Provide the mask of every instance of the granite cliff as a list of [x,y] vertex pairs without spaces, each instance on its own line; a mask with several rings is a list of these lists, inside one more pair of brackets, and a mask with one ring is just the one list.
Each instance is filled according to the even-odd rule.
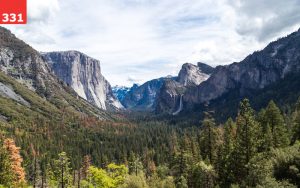
[[63,52],[56,52],[42,53],[43,58],[48,64],[55,75],[65,83],[69,86],[75,90],[78,95],[89,102],[102,109],[105,110],[121,109],[123,107],[119,101],[113,94],[111,86],[101,73],[100,62],[97,60],[77,51],[65,51]]

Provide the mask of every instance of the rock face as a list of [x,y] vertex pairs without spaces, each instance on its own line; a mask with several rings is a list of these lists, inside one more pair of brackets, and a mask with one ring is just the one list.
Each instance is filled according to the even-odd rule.
[[169,80],[165,82],[161,89],[157,98],[156,113],[167,113],[175,115],[179,114],[184,108],[183,101],[183,97],[186,91],[194,87],[196,87],[209,78],[211,73],[215,70],[211,67],[203,63],[198,63],[198,65],[195,65],[188,63],[183,64],[181,69],[176,80]]
[[140,86],[129,91],[121,102],[124,106],[126,108],[134,110],[146,111],[167,112],[175,115],[179,113],[183,108],[182,97],[188,87],[194,87],[198,85],[209,78],[210,73],[215,69],[203,63],[198,63],[198,65],[194,65],[189,63],[185,63],[182,67],[177,77],[170,77],[170,76],[152,80],[147,82]]
[[0,83],[0,96],[7,98],[9,98],[28,107],[30,106],[30,103],[26,101],[23,97],[16,93],[13,88],[8,85],[1,82]]
[[47,66],[42,59],[38,53],[28,45],[22,41],[18,39],[8,30],[4,28],[0,27],[0,70],[6,74],[16,79],[20,82],[24,84],[32,90],[39,92],[45,88],[45,80],[53,80],[54,78],[49,74],[49,70]]
[[215,68],[212,67],[204,63],[200,62],[198,62],[197,65],[201,71],[202,72],[209,75],[213,73],[215,69]]
[[[218,66],[213,70],[200,63],[197,66],[211,74],[207,80],[197,85],[197,80],[191,81],[192,76],[185,76],[184,80],[179,74],[178,81],[188,86],[183,93],[176,94],[176,88],[180,87],[174,83],[169,83],[163,86],[158,99],[157,113],[172,113],[176,112],[182,102],[181,110],[200,109],[204,106],[208,105],[208,107],[222,115],[225,119],[229,115],[234,115],[233,112],[229,112],[228,106],[234,105],[237,109],[238,102],[243,98],[251,98],[251,100],[257,107],[262,106],[263,101],[268,101],[277,97],[280,92],[281,98],[287,97],[289,101],[297,94],[289,93],[289,91],[294,92],[298,92],[298,90],[293,88],[297,88],[296,81],[300,74],[300,30],[276,41],[271,43],[261,51],[258,51],[246,57],[243,61],[224,66]],[[200,75],[195,67],[188,65],[184,65],[182,71],[183,75],[193,72],[193,75]],[[277,87],[276,83],[281,83],[281,87],[288,88],[286,94]],[[291,86],[284,87],[283,83]]]
[[260,90],[280,80],[285,78],[286,75],[293,73],[299,74],[300,70],[300,31],[295,32],[286,37],[271,43],[263,50],[252,54],[239,63],[234,63],[227,66],[218,66],[209,79],[198,86],[187,91],[183,98],[187,102],[191,104],[198,104],[208,102],[218,98],[233,90],[237,90],[240,97],[247,96],[251,91]]
[[[255,96],[255,93],[263,92],[267,89],[272,92],[264,93],[260,94],[264,102],[275,98],[276,96],[275,89],[269,88],[271,87],[275,88],[279,91],[275,83],[283,82],[286,78],[287,79],[292,75],[299,75],[300,71],[300,30],[269,44],[267,47],[246,57],[243,61],[225,66],[218,66],[208,80],[196,87],[190,89],[183,95],[183,102],[187,107],[198,106],[205,103],[208,104],[213,104],[215,109],[219,109],[221,104],[215,104],[221,102],[223,107],[228,106],[229,102],[237,106],[238,101],[243,98],[252,98],[252,101],[258,106],[263,101],[254,101],[259,98]],[[285,83],[287,84],[291,84],[292,80]]]
[[109,82],[105,79],[101,73],[100,62],[82,53],[75,51],[67,51],[63,52],[57,52],[41,53],[44,59],[48,64],[55,75],[68,85],[74,89],[79,96],[100,108],[106,110],[118,109],[122,108],[122,106],[118,99],[114,96]]
[[[188,63],[187,63],[183,65],[180,71],[176,80],[176,81],[185,86],[189,86],[198,85],[204,81],[208,79],[210,72],[209,74],[206,68],[204,68],[204,65],[206,64],[200,64],[203,68],[204,70],[201,69],[201,67]],[[205,66],[209,67],[208,65]]]
[[182,84],[173,80],[166,80],[163,85],[156,99],[157,100],[157,104],[155,109],[156,113],[166,113],[176,115],[183,109],[182,102],[182,97],[185,92],[187,88]]
[[123,100],[121,101],[124,107],[131,110],[147,111],[151,111],[155,109],[156,98],[157,94],[161,88],[165,79],[169,79],[167,78],[158,78],[160,79],[155,79],[147,82],[143,84],[140,86],[134,85],[130,90],[125,96]]
[[92,105],[86,101],[78,97],[74,90],[61,82],[58,79],[51,71],[47,63],[45,62],[40,53],[18,38],[8,30],[6,28],[0,27],[0,73],[5,76],[0,77],[2,79],[0,91],[0,97],[9,98],[24,106],[30,106],[28,98],[20,96],[20,92],[16,92],[16,85],[7,84],[7,82],[13,83],[17,82],[26,86],[25,89],[21,89],[26,93],[35,93],[43,100],[50,103],[58,108],[66,108],[70,111],[84,115],[92,115],[102,119],[109,117],[107,113]]

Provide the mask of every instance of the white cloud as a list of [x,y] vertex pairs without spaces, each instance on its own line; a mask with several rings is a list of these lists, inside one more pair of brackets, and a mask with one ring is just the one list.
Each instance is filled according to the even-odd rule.
[[66,0],[62,1],[54,0],[28,0],[29,25],[23,26],[9,26],[13,31],[21,38],[40,51],[65,50],[76,49],[100,60],[102,64],[102,72],[113,85],[130,85],[134,82],[143,82],[150,79],[177,73],[183,63],[188,62],[196,63],[198,61],[206,62],[212,65],[225,64],[241,60],[250,53],[263,47],[269,42],[280,36],[285,35],[299,27],[300,10],[298,0],[283,1],[279,0],[217,0],[213,1],[207,0],[88,0],[84,1],[76,0]]
[[237,19],[237,23],[236,28],[238,33],[242,35],[248,36],[252,36],[256,37],[259,41],[269,40],[283,33],[289,32],[294,29],[300,26],[300,0],[291,0],[287,1],[277,0],[228,0],[229,3],[235,11]]
[[55,14],[59,9],[59,5],[58,0],[28,0],[28,16],[29,22],[47,22],[49,18],[55,15]]

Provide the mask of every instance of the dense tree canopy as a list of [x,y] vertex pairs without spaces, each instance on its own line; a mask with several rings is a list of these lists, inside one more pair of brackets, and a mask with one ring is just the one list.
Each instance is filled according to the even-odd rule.
[[273,101],[258,112],[252,109],[249,100],[245,99],[240,104],[236,119],[229,118],[224,124],[215,123],[214,112],[206,112],[202,121],[197,125],[186,126],[170,125],[163,121],[143,121],[139,119],[131,122],[122,120],[113,122],[103,121],[87,117],[67,117],[50,121],[45,121],[39,117],[29,125],[24,122],[16,122],[12,125],[0,122],[0,185],[4,187],[32,186],[37,187],[67,187],[132,188],[181,188],[238,187],[300,187],[299,172],[300,166],[299,162],[300,117],[298,108],[287,114],[283,114]]

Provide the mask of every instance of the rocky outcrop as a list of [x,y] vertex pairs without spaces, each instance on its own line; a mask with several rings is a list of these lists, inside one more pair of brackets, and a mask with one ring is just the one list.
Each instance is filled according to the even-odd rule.
[[201,66],[205,69],[203,70],[198,66],[188,63],[187,63],[183,65],[180,71],[176,80],[176,81],[185,86],[193,86],[198,85],[209,78],[209,73],[207,73],[207,67],[210,67],[207,64],[205,68],[203,65],[205,64],[201,64]]
[[79,96],[100,108],[105,110],[118,109],[122,108],[121,104],[118,100],[113,94],[111,87],[108,81],[105,79],[101,73],[100,62],[82,53],[75,51],[67,51],[63,52],[56,52],[42,53],[43,58],[48,64],[55,75],[59,78],[65,83],[74,89]]
[[186,63],[182,67],[177,77],[165,77],[158,79],[151,80],[127,93],[123,101],[121,101],[123,105],[127,108],[135,110],[143,110],[152,111],[154,110],[159,113],[162,112],[167,112],[175,115],[179,113],[183,108],[183,96],[187,88],[194,87],[198,85],[209,78],[210,73],[215,69],[205,64],[201,63],[197,65]]
[[263,50],[252,54],[239,63],[234,63],[227,66],[218,66],[209,79],[198,86],[189,90],[184,96],[184,101],[194,104],[204,103],[216,99],[233,90],[238,90],[240,97],[247,96],[252,90],[260,90],[280,80],[285,78],[285,76],[291,73],[300,73],[300,31],[293,33],[286,37],[271,43]]
[[156,113],[167,113],[175,115],[179,114],[184,108],[183,97],[186,91],[192,89],[190,88],[196,87],[209,78],[211,73],[215,70],[211,67],[203,63],[198,63],[198,65],[194,65],[189,63],[185,63],[187,64],[183,64],[181,69],[176,80],[170,80],[166,81],[161,89],[157,98]]
[[182,84],[173,80],[166,80],[161,88],[156,100],[157,100],[156,110],[155,108],[156,113],[165,113],[172,114],[176,115],[180,113],[180,112],[183,108],[182,103],[182,97],[185,92],[187,88]]
[[17,38],[8,30],[4,28],[0,27],[0,70],[6,74],[16,79],[20,82],[24,84],[29,88],[34,91],[36,91],[41,94],[42,90],[46,87],[45,80],[51,80],[55,79],[49,74],[49,69],[40,56],[38,52],[33,49],[28,45],[22,41]]
[[213,73],[215,69],[215,68],[208,65],[204,63],[200,62],[198,62],[197,65],[201,71],[202,72],[209,75]]
[[1,82],[0,83],[0,96],[11,99],[28,107],[30,106],[30,103],[26,101],[23,97],[16,93],[13,88],[8,85]]
[[[45,100],[58,108],[66,108],[74,113],[85,115],[92,115],[104,120],[108,117],[107,113],[92,105],[86,101],[78,97],[74,90],[61,82],[51,71],[48,65],[41,56],[41,54],[24,42],[18,38],[8,30],[6,28],[0,27],[0,68],[1,74],[6,76],[0,77],[4,81],[10,80],[11,83],[16,81],[26,86],[26,91],[22,89],[25,93],[33,93],[37,94]],[[7,85],[6,82],[2,82],[1,91],[1,96],[12,99],[22,105],[29,106],[28,96],[21,98],[20,93],[15,91],[16,84],[13,89],[12,85]]]

